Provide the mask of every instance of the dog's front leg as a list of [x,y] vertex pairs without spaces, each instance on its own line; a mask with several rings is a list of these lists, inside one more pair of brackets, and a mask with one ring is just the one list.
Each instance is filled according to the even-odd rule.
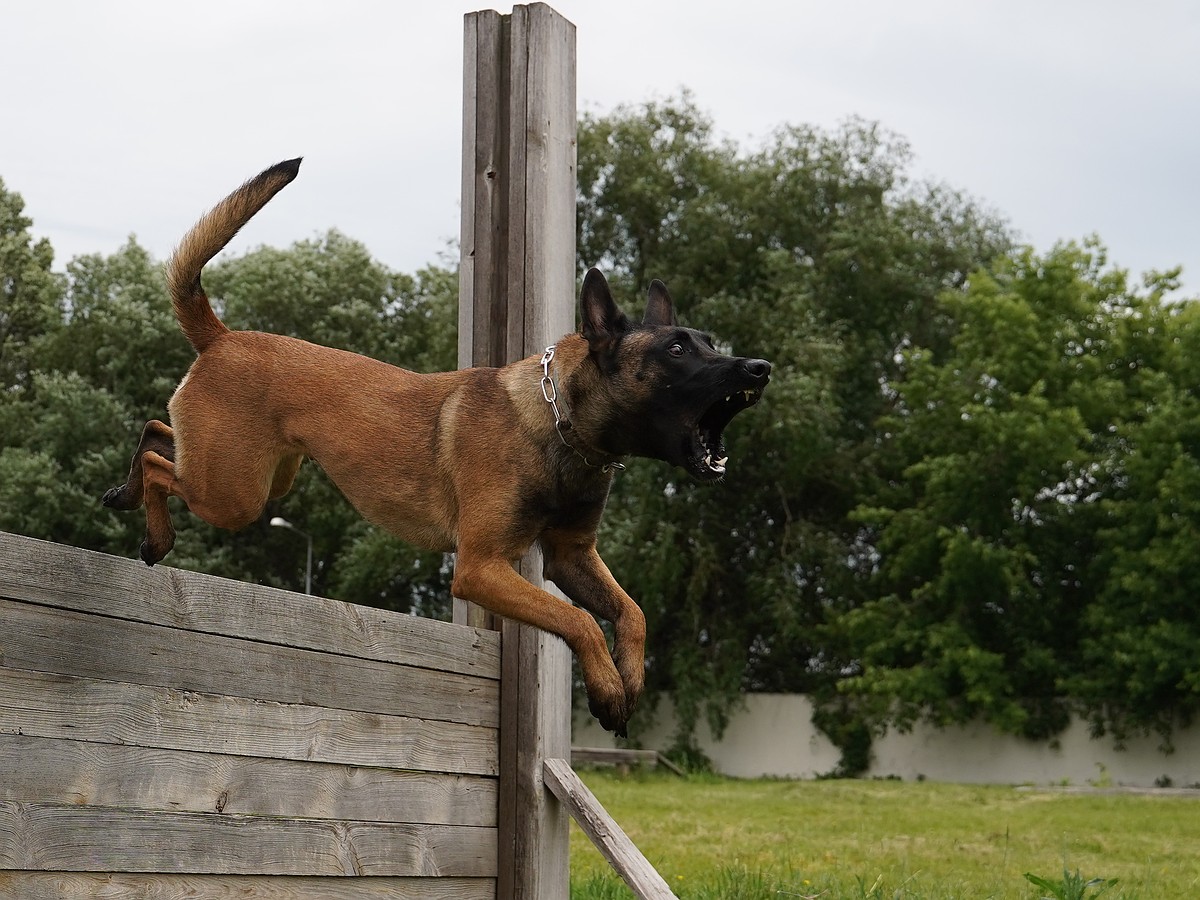
[[643,690],[645,677],[644,656],[646,625],[644,613],[632,598],[621,588],[595,549],[594,532],[560,529],[552,529],[543,534],[540,541],[544,556],[543,574],[576,603],[600,617],[613,623],[615,636],[612,657],[624,685],[627,714],[631,714]]
[[498,556],[480,554],[459,543],[452,587],[453,596],[479,605],[503,617],[524,622],[562,637],[579,660],[588,696],[590,710],[603,727],[624,736],[628,717],[625,687],[609,653],[603,633],[589,614],[532,585],[514,570],[508,560]]

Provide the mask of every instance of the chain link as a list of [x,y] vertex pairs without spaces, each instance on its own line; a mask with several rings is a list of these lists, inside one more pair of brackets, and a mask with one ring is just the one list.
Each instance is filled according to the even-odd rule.
[[605,473],[624,471],[626,467],[620,462],[610,462],[598,467],[589,461],[584,454],[567,441],[563,431],[571,429],[571,422],[561,415],[557,402],[557,393],[556,386],[550,373],[550,365],[555,355],[555,345],[547,347],[540,361],[543,373],[540,383],[542,393],[545,400],[551,407],[555,420],[555,428],[563,445],[574,451],[588,466],[601,469]]

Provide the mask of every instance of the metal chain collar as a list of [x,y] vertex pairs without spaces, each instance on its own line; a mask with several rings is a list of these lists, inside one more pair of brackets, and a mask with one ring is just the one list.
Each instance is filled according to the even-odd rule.
[[540,383],[543,396],[545,400],[551,407],[555,420],[555,428],[564,446],[576,453],[588,467],[598,468],[605,473],[610,473],[625,470],[625,465],[619,462],[611,462],[598,466],[590,461],[583,453],[567,441],[564,432],[571,429],[571,422],[562,415],[557,403],[558,396],[555,384],[549,370],[550,365],[555,355],[555,345],[547,347],[540,361],[543,373]]

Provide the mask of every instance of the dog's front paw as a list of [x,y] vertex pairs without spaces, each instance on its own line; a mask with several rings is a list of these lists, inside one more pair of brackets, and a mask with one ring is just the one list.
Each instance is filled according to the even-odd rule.
[[623,697],[616,701],[608,703],[597,701],[590,693],[588,699],[590,712],[600,723],[605,730],[613,732],[618,737],[627,737],[628,710],[626,708]]

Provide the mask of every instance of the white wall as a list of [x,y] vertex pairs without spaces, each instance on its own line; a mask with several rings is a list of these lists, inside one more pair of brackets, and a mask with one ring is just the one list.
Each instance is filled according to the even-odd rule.
[[[873,761],[867,777],[898,776],[907,780],[923,777],[937,781],[971,783],[1054,784],[1151,787],[1165,774],[1177,788],[1200,784],[1200,728],[1175,735],[1175,752],[1167,756],[1158,750],[1158,737],[1131,739],[1122,752],[1114,749],[1111,738],[1090,739],[1086,724],[1077,720],[1059,738],[1056,746],[1000,734],[984,724],[940,729],[921,724],[907,735],[891,731],[873,744]],[[747,694],[744,707],[734,714],[722,740],[715,741],[705,723],[698,728],[698,743],[721,773],[736,777],[812,778],[835,769],[840,753],[811,723],[811,703],[802,695]],[[667,702],[656,709],[654,726],[642,741],[643,747],[666,750],[674,732],[674,717]],[[589,717],[577,715],[572,743],[577,746],[613,746],[612,738]],[[641,709],[634,716],[650,714]]]

